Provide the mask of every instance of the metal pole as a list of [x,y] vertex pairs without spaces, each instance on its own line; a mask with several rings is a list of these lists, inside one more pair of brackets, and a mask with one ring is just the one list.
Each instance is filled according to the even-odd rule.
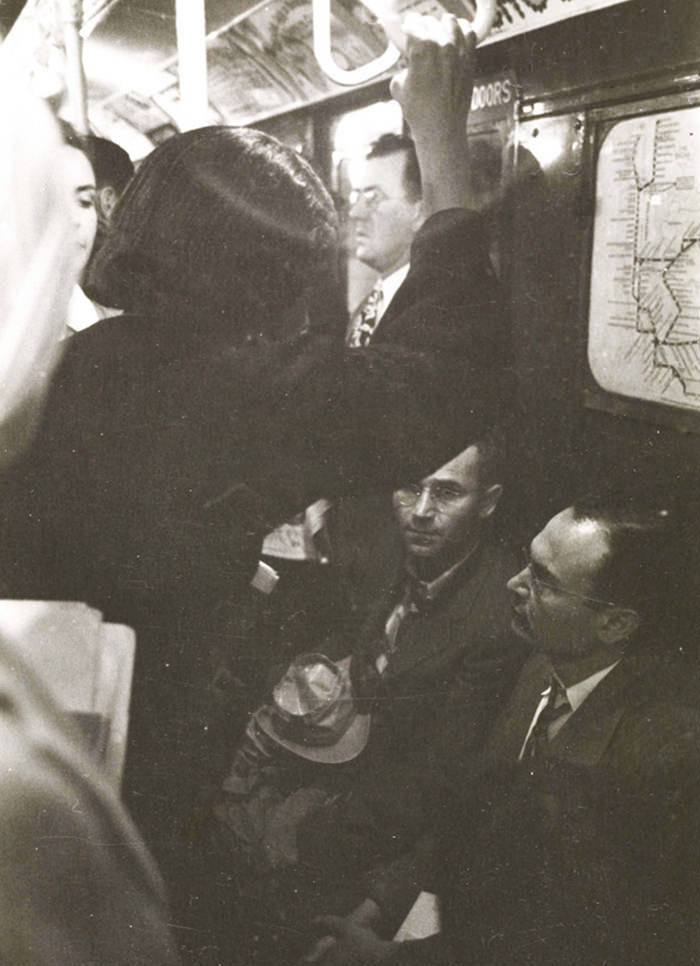
[[66,84],[68,93],[71,122],[79,134],[89,134],[87,106],[87,88],[82,59],[83,42],[79,31],[82,24],[82,0],[60,0],[60,12],[64,30],[64,44],[66,56]]
[[179,81],[181,108],[180,122],[182,130],[189,130],[206,124],[208,117],[205,0],[176,0],[176,17]]

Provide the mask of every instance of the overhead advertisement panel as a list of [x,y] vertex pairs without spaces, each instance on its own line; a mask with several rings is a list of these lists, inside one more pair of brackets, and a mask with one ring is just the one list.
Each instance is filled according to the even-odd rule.
[[491,32],[485,43],[493,43],[514,35],[544,27],[559,21],[628,1],[629,0],[498,0],[496,20]]

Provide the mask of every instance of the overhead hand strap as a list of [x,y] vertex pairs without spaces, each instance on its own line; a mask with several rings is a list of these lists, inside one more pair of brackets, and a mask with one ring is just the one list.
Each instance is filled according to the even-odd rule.
[[[313,20],[313,37],[314,53],[321,68],[328,77],[337,84],[348,86],[363,84],[393,67],[405,49],[406,39],[402,29],[403,14],[399,10],[396,0],[361,0],[378,19],[384,28],[389,40],[387,47],[383,54],[361,67],[348,70],[338,66],[332,54],[330,0],[312,0]],[[476,0],[476,10],[473,22],[460,17],[458,22],[465,35],[472,31],[476,34],[477,43],[481,43],[491,30],[496,16],[496,0]]]

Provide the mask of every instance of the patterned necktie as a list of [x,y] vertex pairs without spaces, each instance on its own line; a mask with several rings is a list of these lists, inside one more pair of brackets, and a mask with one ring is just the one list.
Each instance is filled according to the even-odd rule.
[[348,337],[347,343],[350,348],[367,347],[379,322],[379,311],[383,295],[382,284],[380,279],[375,285],[363,303],[357,314]]
[[410,580],[403,596],[389,616],[385,625],[384,640],[384,649],[375,660],[375,666],[380,674],[384,673],[390,658],[397,650],[399,632],[406,619],[424,613],[430,604],[425,594],[425,586],[416,581]]
[[557,679],[553,677],[548,686],[542,693],[537,715],[529,733],[523,744],[518,760],[532,760],[542,758],[549,741],[549,728],[557,720],[565,714],[570,713],[572,709],[565,692]]

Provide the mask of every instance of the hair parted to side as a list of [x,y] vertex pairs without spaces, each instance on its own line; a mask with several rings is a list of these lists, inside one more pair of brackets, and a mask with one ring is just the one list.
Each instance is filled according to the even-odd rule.
[[371,144],[366,156],[367,160],[385,157],[395,154],[402,154],[404,158],[403,184],[407,200],[411,202],[416,202],[422,199],[422,186],[420,168],[413,140],[406,135],[400,135],[393,133],[384,133]]
[[679,616],[687,604],[689,569],[688,541],[676,509],[667,500],[661,501],[653,494],[611,492],[584,496],[572,505],[575,520],[590,520],[601,526],[607,534],[609,550],[594,581],[594,594],[602,599],[635,610],[646,623],[662,629]]
[[497,484],[505,483],[506,465],[506,442],[505,433],[499,428],[492,428],[486,433],[474,444],[479,454],[479,486],[485,488]]
[[90,267],[87,288],[97,301],[131,312],[189,314],[204,320],[233,322],[241,336],[275,326],[275,313],[283,312],[336,256],[337,220],[331,197],[308,164],[291,149],[258,130],[210,126],[172,137],[145,159],[116,207],[108,239]]

